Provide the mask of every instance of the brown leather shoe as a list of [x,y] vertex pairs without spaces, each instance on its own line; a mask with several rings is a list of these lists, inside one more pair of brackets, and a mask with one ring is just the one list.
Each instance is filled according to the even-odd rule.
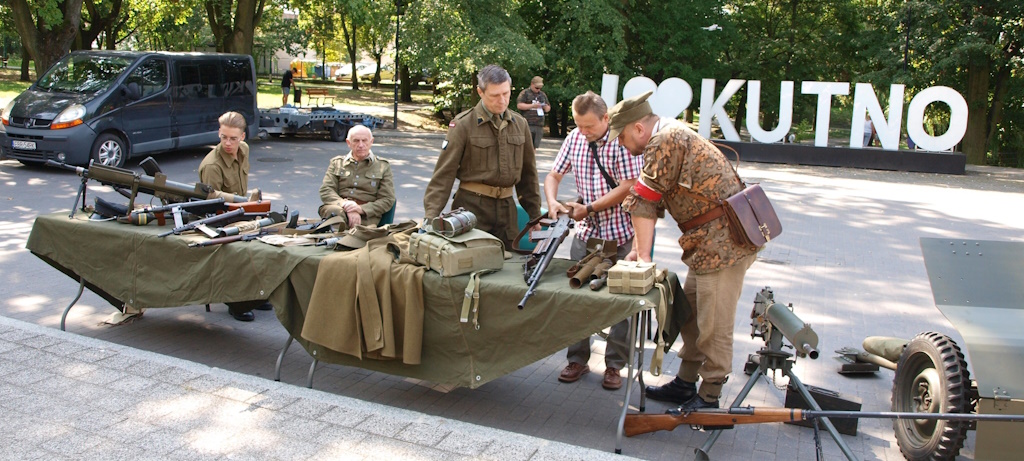
[[622,382],[621,377],[619,373],[619,369],[609,367],[605,369],[602,387],[609,390],[617,390],[621,388]]
[[589,366],[573,362],[570,362],[561,372],[558,380],[562,382],[569,383],[574,382],[580,379],[582,375],[590,372]]

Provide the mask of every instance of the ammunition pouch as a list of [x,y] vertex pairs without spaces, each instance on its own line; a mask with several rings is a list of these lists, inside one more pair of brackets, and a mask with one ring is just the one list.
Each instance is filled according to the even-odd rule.
[[417,263],[437,272],[443,277],[451,277],[483,270],[500,270],[504,264],[504,248],[500,239],[478,229],[472,229],[467,232],[450,238],[431,233],[416,233],[411,235],[409,243],[409,253]]

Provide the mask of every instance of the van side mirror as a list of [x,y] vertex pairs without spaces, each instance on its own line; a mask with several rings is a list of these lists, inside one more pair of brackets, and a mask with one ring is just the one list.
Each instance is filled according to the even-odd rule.
[[121,94],[130,99],[134,100],[138,100],[142,98],[140,86],[135,82],[131,82],[126,85],[122,85],[121,90]]

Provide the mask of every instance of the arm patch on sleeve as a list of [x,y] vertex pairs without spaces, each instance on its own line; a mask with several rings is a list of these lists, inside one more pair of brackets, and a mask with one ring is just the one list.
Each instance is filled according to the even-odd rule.
[[635,183],[634,188],[635,192],[642,198],[646,200],[656,202],[661,200],[662,194],[654,190],[645,184],[642,178]]

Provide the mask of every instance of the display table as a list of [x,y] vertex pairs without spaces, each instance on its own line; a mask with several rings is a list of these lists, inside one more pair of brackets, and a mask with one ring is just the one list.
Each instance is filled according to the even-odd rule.
[[[139,227],[119,223],[90,221],[82,213],[70,220],[65,212],[37,217],[26,245],[31,252],[116,305],[119,300],[138,308],[157,308],[264,299],[274,304],[279,322],[316,360],[426,380],[441,384],[475,388],[550,355],[595,332],[655,307],[659,297],[656,289],[644,296],[609,294],[607,290],[571,289],[564,274],[571,261],[554,260],[523,311],[515,307],[528,288],[523,280],[521,256],[506,262],[503,270],[481,278],[479,328],[459,321],[468,276],[444,278],[429,270],[423,277],[424,311],[421,364],[409,365],[396,361],[358,359],[301,339],[301,332],[320,260],[331,251],[319,246],[277,247],[255,241],[189,249],[188,243],[205,239],[200,236],[155,236],[166,229],[152,225]],[[634,357],[631,353],[627,390],[632,386]],[[678,288],[678,278],[670,273],[670,284]],[[639,323],[635,319],[632,337]]]

